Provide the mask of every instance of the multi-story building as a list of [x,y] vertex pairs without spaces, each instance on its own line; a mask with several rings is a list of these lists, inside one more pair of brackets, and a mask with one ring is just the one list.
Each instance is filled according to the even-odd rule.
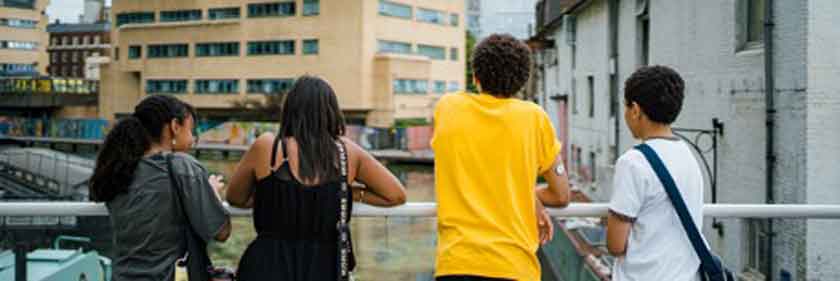
[[[578,187],[599,201],[607,201],[611,193],[612,164],[617,156],[636,144],[623,123],[623,81],[639,66],[659,64],[671,66],[681,73],[687,85],[683,111],[675,126],[684,129],[697,129],[709,133],[698,137],[691,131],[680,131],[702,151],[698,155],[719,167],[707,169],[706,202],[735,203],[839,204],[840,200],[836,187],[840,181],[840,173],[832,172],[840,155],[839,139],[840,86],[834,82],[840,70],[837,48],[840,44],[840,30],[836,29],[840,7],[834,1],[735,0],[696,1],[692,0],[578,0],[565,7],[565,0],[544,0],[540,32],[534,39],[547,47],[539,51],[542,73],[540,85],[534,88],[544,97],[540,99],[549,110],[558,106],[550,96],[567,96],[569,101],[569,143],[570,171]],[[705,236],[728,265],[741,273],[741,280],[840,280],[840,254],[833,239],[840,222],[813,220],[719,220],[705,219]],[[768,6],[775,12],[765,13]]]
[[83,78],[98,80],[98,65],[89,63],[87,58],[106,57],[110,56],[110,24],[106,22],[104,23],[82,24],[64,24],[58,23],[47,25],[47,31],[50,35],[48,51],[50,59],[50,64],[48,68],[49,74],[54,77]]
[[479,40],[480,40],[494,33],[508,33],[520,39],[527,39],[532,34],[534,27],[535,14],[534,9],[536,0],[518,0],[514,1],[506,0],[466,0],[467,4],[467,22],[469,31]]
[[236,114],[233,103],[248,98],[259,98],[288,89],[296,77],[306,74],[318,75],[329,81],[339,96],[340,104],[350,121],[380,127],[387,127],[402,119],[429,119],[436,99],[445,92],[462,89],[465,84],[465,30],[463,1],[435,0],[370,0],[348,1],[286,0],[279,1],[249,0],[150,1],[124,0],[114,1],[111,9],[114,52],[112,63],[104,69],[100,113],[106,118],[130,111],[139,99],[148,94],[174,94],[194,105],[207,116],[230,116]]
[[34,76],[45,74],[48,60],[46,50],[48,36],[45,31],[48,19],[44,11],[49,2],[48,0],[0,0],[0,76]]

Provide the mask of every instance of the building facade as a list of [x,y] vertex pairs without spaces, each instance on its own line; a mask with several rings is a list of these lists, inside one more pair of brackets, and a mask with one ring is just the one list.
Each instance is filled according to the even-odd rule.
[[48,19],[44,11],[49,2],[48,0],[0,0],[0,77],[9,76],[17,77],[22,76],[34,76],[46,74],[46,69],[48,62],[46,50],[48,39],[46,28]]
[[515,1],[503,0],[466,0],[467,6],[467,23],[470,31],[479,41],[491,34],[498,33],[508,33],[520,39],[526,39],[530,37],[534,29],[535,12],[534,8],[537,0],[519,0]]
[[[792,1],[746,0],[728,1],[654,0],[642,1],[585,0],[572,3],[559,11],[544,11],[540,32],[535,39],[549,46],[539,52],[544,72],[537,90],[548,111],[557,104],[547,97],[567,94],[569,103],[569,161],[574,183],[597,201],[606,201],[611,194],[612,166],[617,156],[636,144],[623,123],[623,82],[638,66],[658,64],[671,66],[681,73],[686,82],[685,107],[675,127],[717,132],[717,171],[708,171],[707,183],[716,178],[716,191],[707,184],[706,202],[726,203],[839,204],[840,196],[834,187],[840,182],[840,174],[828,170],[840,155],[840,148],[835,140],[840,132],[833,128],[840,119],[840,86],[832,82],[840,71],[840,60],[836,50],[840,43],[840,32],[835,28],[840,7],[831,1],[807,0]],[[840,223],[833,221],[805,220],[706,220],[704,230],[713,247],[744,280],[840,280],[840,254],[831,239]],[[683,133],[704,152],[697,154],[712,162],[715,156],[710,135],[696,138],[691,133]],[[764,20],[772,21],[773,37],[765,38]],[[776,15],[766,18],[765,5],[771,5]],[[542,5],[558,7],[560,1],[544,0]],[[775,133],[768,136],[768,119]],[[771,92],[766,85],[769,78],[773,83]]]
[[89,58],[109,57],[111,49],[110,42],[110,23],[86,24],[66,24],[56,23],[48,25],[47,31],[50,35],[48,51],[50,61],[48,72],[52,77],[81,78],[99,80],[98,65],[88,63]]
[[154,1],[115,1],[111,7],[112,37],[114,48],[113,61],[103,69],[103,83],[100,112],[104,118],[114,118],[115,114],[129,112],[140,98],[148,94],[174,94],[206,113],[223,116],[235,113],[232,104],[243,99],[264,99],[264,95],[287,90],[297,76],[307,74],[317,75],[329,81],[338,95],[341,107],[352,122],[379,127],[389,127],[396,121],[407,119],[429,119],[434,103],[443,93],[462,89],[465,84],[465,26],[463,1],[377,0],[345,1],[292,0],[268,2],[260,0],[191,1],[183,2],[158,0]]

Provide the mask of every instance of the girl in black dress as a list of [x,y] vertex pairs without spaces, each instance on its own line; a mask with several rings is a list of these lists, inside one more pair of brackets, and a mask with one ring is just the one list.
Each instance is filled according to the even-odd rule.
[[[282,112],[281,128],[278,135],[267,133],[259,137],[242,158],[231,180],[226,199],[231,205],[242,208],[253,208],[254,225],[258,235],[243,255],[239,265],[238,279],[243,281],[256,280],[331,281],[339,280],[339,236],[338,225],[342,183],[343,178],[349,189],[345,198],[349,204],[355,201],[377,206],[395,206],[405,203],[404,187],[385,167],[359,146],[343,136],[345,132],[344,120],[335,94],[329,84],[320,78],[305,76],[298,79],[287,95]],[[351,271],[355,263],[351,250],[348,263]],[[363,183],[364,187],[348,187],[356,181]],[[344,166],[346,176],[341,175]]]

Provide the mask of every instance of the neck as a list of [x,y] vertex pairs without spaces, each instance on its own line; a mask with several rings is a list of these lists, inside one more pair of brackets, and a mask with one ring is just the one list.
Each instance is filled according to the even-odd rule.
[[653,138],[674,138],[675,136],[673,133],[670,125],[652,124],[646,131],[639,135],[642,140],[647,140]]
[[171,152],[174,150],[169,142],[162,142],[160,143],[153,143],[143,156],[148,156],[156,154],[163,152]]

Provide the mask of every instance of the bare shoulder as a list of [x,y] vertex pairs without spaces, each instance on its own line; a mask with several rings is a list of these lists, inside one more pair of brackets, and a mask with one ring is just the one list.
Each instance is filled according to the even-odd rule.
[[266,132],[266,133],[261,134],[254,142],[251,146],[251,150],[260,151],[265,151],[266,149],[270,149],[273,144],[275,140],[276,136],[275,134],[270,132]]
[[349,138],[345,137],[341,137],[341,140],[344,144],[347,150],[348,156],[351,159],[362,159],[367,152],[360,146],[354,141]]

